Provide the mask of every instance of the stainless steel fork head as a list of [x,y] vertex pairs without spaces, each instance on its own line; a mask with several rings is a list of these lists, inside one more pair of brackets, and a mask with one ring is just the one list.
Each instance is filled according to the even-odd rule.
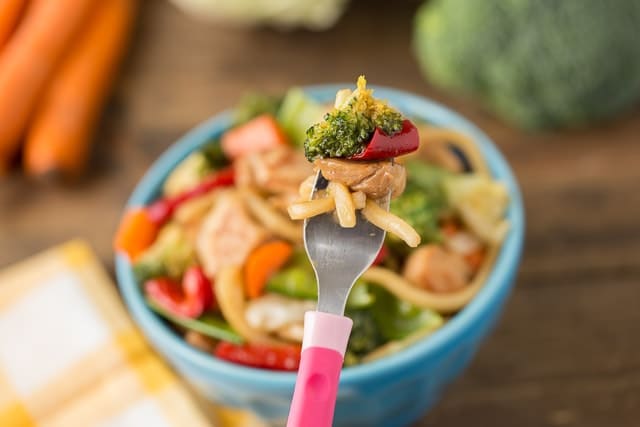
[[[386,233],[366,220],[360,212],[356,210],[356,226],[352,228],[342,228],[334,217],[332,212],[316,216],[305,220],[304,225],[304,243],[306,251],[315,271],[318,289],[318,303],[317,310],[334,314],[343,315],[347,298],[354,283],[374,261],[384,241]],[[328,182],[319,171],[316,177],[312,199],[318,190],[326,189]],[[382,207],[388,210],[391,197],[387,196],[380,202]]]

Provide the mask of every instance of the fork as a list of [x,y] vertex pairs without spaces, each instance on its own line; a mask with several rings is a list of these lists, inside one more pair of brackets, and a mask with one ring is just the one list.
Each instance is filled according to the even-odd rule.
[[[334,218],[331,212],[307,219],[304,223],[304,246],[315,272],[318,285],[318,310],[305,313],[301,360],[287,423],[287,427],[330,427],[332,423],[341,370],[353,321],[343,315],[347,298],[354,283],[374,261],[384,241],[385,232],[369,222],[357,210],[356,227],[343,229]],[[328,182],[319,171],[316,176],[312,199],[319,190],[326,189]],[[379,203],[388,211],[390,198],[388,194]]]

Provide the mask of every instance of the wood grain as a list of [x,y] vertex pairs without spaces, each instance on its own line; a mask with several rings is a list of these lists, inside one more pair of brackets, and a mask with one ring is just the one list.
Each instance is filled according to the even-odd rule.
[[17,175],[0,184],[0,267],[75,236],[87,237],[107,265],[111,266],[110,240],[126,197],[147,167],[178,136],[203,119],[232,105],[245,90],[256,89],[278,92],[294,84],[352,81],[362,71],[372,83],[393,86],[431,97],[461,112],[487,131],[512,164],[524,192],[527,216],[527,240],[518,286],[495,333],[484,346],[471,368],[419,426],[458,427],[538,427],[542,426],[635,427],[640,421],[640,169],[640,108],[615,121],[579,130],[528,135],[508,126],[469,101],[445,95],[424,82],[410,53],[411,21],[417,2],[355,1],[341,23],[329,33],[245,31],[200,23],[180,14],[164,1],[147,1],[141,15],[134,45],[102,125],[91,174],[81,185],[62,187],[29,182]]

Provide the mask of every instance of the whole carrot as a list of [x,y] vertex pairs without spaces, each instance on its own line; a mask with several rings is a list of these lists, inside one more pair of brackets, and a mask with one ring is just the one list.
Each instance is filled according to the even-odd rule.
[[29,0],[2,0],[0,3],[0,52],[16,27],[21,15]]
[[37,0],[29,7],[23,20],[3,50],[0,61],[0,174],[9,168],[10,163],[20,146],[20,140],[41,93],[68,45],[93,6],[97,4],[99,0]]
[[28,131],[23,158],[25,171],[31,175],[38,175],[54,172],[70,177],[78,176],[85,167],[89,153],[91,136],[108,95],[115,72],[126,47],[133,21],[136,1],[132,0],[102,0],[75,42],[48,86],[30,127]]

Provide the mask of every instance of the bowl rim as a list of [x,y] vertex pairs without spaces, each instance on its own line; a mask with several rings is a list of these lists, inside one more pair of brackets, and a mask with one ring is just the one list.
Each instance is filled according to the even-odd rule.
[[[450,319],[443,327],[429,336],[398,352],[368,363],[344,369],[341,375],[341,384],[346,385],[396,373],[404,367],[420,361],[445,349],[464,336],[476,323],[481,322],[485,312],[492,310],[492,304],[513,287],[514,278],[520,260],[524,238],[525,221],[522,198],[517,181],[503,156],[486,134],[461,115],[434,101],[405,91],[383,86],[372,86],[377,95],[400,109],[405,115],[464,132],[473,139],[484,157],[493,176],[505,183],[509,190],[510,202],[507,213],[510,228],[484,286],[466,307]],[[247,367],[220,360],[190,346],[147,307],[134,277],[129,261],[124,256],[116,254],[115,267],[118,286],[130,313],[143,331],[152,335],[151,341],[163,349],[209,373],[256,385],[260,383],[283,389],[292,389],[297,373],[272,371]],[[147,171],[136,186],[125,208],[146,204],[155,196],[167,175],[186,156],[229,127],[231,120],[231,111],[227,110],[215,115],[193,128],[168,147]],[[348,84],[323,84],[301,87],[308,94],[319,101],[330,102],[338,89],[352,86]]]

